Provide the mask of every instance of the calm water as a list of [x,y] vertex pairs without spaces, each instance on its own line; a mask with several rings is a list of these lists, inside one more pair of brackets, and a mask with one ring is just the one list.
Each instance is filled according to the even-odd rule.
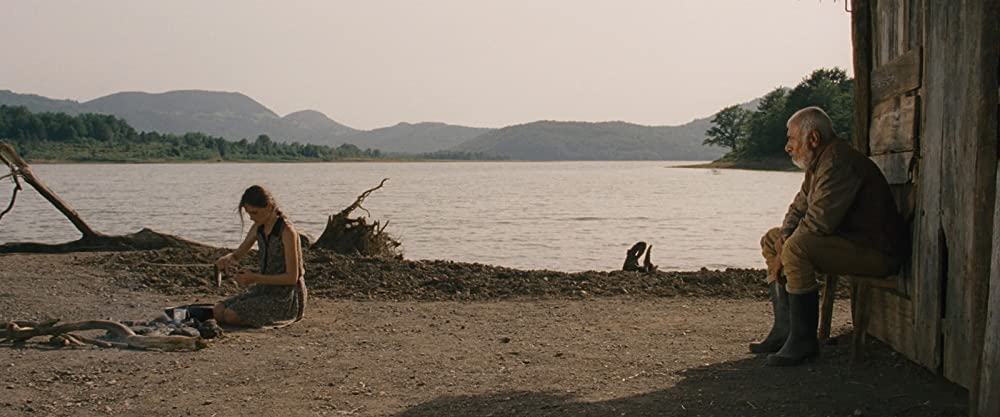
[[[147,227],[217,245],[236,247],[242,238],[240,221],[234,210],[243,189],[255,182],[269,187],[299,229],[317,238],[322,231],[327,216],[350,204],[359,193],[389,176],[385,187],[371,195],[364,204],[375,218],[391,221],[387,230],[401,239],[406,257],[417,259],[446,259],[520,267],[569,271],[620,269],[627,248],[641,239],[654,245],[652,260],[663,269],[761,267],[758,238],[768,228],[778,224],[802,178],[799,173],[669,168],[679,162],[457,162],[453,163],[411,163],[36,165],[34,171],[77,210],[95,229],[111,233],[128,233]],[[15,209],[0,222],[0,242],[23,241],[62,242],[79,237],[72,225],[30,187],[19,195]],[[6,206],[12,184],[4,180],[0,189],[0,204]]]

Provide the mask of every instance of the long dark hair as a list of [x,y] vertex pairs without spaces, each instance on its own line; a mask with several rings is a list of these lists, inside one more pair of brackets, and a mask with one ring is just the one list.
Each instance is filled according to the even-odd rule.
[[[245,190],[236,209],[238,214],[243,207],[250,206],[260,208],[267,208],[269,205],[275,208],[277,216],[286,222],[287,219],[276,203],[271,193],[266,189],[259,185],[253,185]],[[241,228],[243,224],[243,216],[240,212]]]

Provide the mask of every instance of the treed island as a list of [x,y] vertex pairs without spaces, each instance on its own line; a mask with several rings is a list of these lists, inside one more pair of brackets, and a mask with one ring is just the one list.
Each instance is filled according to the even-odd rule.
[[849,141],[853,140],[853,80],[840,68],[815,70],[792,89],[778,87],[751,103],[725,107],[713,116],[710,127],[706,132],[704,144],[728,149],[728,153],[718,160],[699,167],[761,169],[795,169],[784,150],[786,139],[786,122],[795,111],[810,106],[818,106],[826,110],[839,137]]

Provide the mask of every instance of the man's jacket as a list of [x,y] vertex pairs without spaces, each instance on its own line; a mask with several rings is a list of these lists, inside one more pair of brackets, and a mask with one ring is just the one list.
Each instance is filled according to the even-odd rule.
[[835,138],[830,144],[821,149],[805,173],[805,178],[786,215],[782,227],[782,234],[787,238],[800,226],[818,235],[838,235],[866,247],[872,248],[891,256],[902,257],[909,252],[909,238],[908,227],[898,211],[887,181],[879,168],[869,159],[843,140]]

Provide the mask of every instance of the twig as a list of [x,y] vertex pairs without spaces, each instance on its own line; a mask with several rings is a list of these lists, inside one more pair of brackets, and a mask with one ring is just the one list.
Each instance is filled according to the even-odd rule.
[[[384,184],[389,178],[385,178],[381,180],[378,186],[367,190],[360,195],[355,201],[355,202],[343,210],[342,209],[341,213],[345,218],[353,211],[358,208],[369,212],[361,206],[362,202],[373,192],[381,188]],[[372,215],[368,212],[369,217]]]
[[1,178],[12,177],[15,184],[10,202],[4,211],[0,213],[0,219],[2,219],[7,213],[11,211],[16,200],[18,192],[22,190],[22,186],[18,177],[18,172],[16,167],[14,166],[0,153],[0,159],[11,169],[11,173]]
[[876,387],[872,385],[864,383],[853,381],[848,381],[847,383],[851,384],[860,385],[868,387],[872,389],[875,389]]

